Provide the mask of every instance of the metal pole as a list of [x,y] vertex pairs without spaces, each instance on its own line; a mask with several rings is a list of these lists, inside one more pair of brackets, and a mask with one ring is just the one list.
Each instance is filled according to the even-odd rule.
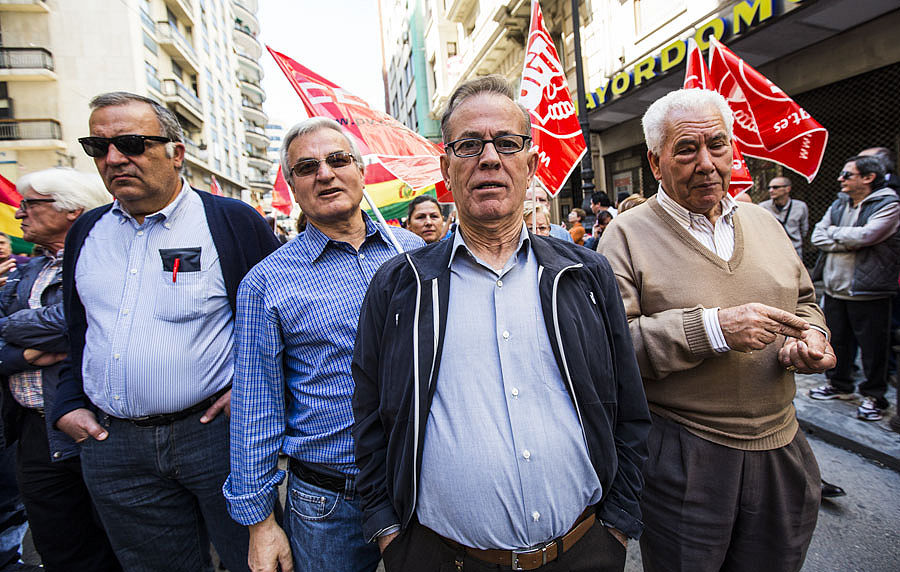
[[585,141],[587,150],[582,160],[581,167],[582,185],[579,193],[575,193],[573,187],[573,202],[575,207],[581,207],[585,195],[590,196],[595,190],[594,181],[594,172],[592,166],[592,157],[590,131],[586,107],[586,96],[582,63],[580,32],[579,0],[571,0],[573,33],[573,37],[575,56],[578,111],[579,121]]

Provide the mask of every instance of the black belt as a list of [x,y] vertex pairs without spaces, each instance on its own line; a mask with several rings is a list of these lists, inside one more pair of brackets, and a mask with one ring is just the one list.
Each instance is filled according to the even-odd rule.
[[184,410],[172,413],[147,416],[136,418],[121,418],[110,416],[111,418],[129,422],[139,427],[153,427],[167,425],[184,419],[197,413],[204,411],[210,407],[221,397],[226,393],[232,389],[230,384],[225,387],[213,395],[194,405]]
[[300,480],[336,493],[344,493],[347,482],[347,478],[330,475],[319,472],[312,469],[298,460],[291,457],[289,460],[290,471]]

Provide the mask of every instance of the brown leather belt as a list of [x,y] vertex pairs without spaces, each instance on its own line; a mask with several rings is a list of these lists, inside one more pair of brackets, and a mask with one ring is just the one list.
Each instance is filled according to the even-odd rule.
[[561,554],[573,547],[593,526],[596,522],[594,507],[588,507],[576,521],[575,525],[564,535],[560,538],[536,547],[520,550],[503,550],[491,549],[485,550],[468,547],[445,537],[441,537],[444,541],[455,548],[463,550],[470,556],[487,563],[509,567],[513,570],[534,570],[556,559]]

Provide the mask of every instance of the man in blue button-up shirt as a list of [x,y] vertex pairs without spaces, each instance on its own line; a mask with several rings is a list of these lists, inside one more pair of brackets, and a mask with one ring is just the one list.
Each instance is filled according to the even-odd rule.
[[228,472],[229,430],[227,417],[233,366],[233,314],[238,283],[249,268],[279,246],[264,220],[246,203],[193,190],[181,174],[185,148],[181,127],[173,113],[148,98],[118,91],[96,97],[91,103],[90,136],[79,139],[86,153],[93,158],[108,191],[116,198],[112,205],[84,213],[67,233],[63,269],[64,303],[69,334],[71,368],[60,376],[60,386],[48,417],[81,445],[83,476],[123,569],[130,571],[194,572],[210,565],[209,541],[230,571],[247,570],[247,529],[229,519],[221,489]]
[[[237,357],[232,408],[232,472],[224,488],[232,518],[250,527],[250,561],[253,572],[285,571],[374,571],[380,558],[376,547],[366,544],[361,528],[362,518],[354,483],[357,473],[350,430],[353,419],[350,400],[353,388],[350,366],[359,312],[368,283],[381,264],[396,254],[386,230],[378,227],[361,211],[365,170],[358,149],[334,120],[314,117],[291,128],[283,139],[282,171],[308,221],[305,232],[257,265],[240,284],[235,332]],[[290,458],[288,505],[282,531],[275,519],[276,488],[286,475],[276,467],[280,451]],[[416,235],[401,229],[392,230],[404,250],[414,249],[425,243]]]
[[638,501],[649,416],[615,278],[606,260],[597,253],[551,238],[529,234],[522,221],[522,202],[538,162],[530,147],[529,114],[516,103],[505,79],[492,75],[462,85],[452,96],[441,121],[446,154],[441,157],[442,174],[458,208],[460,225],[453,238],[391,260],[373,278],[363,306],[353,360],[355,439],[366,538],[378,540],[388,572],[449,569],[489,570],[495,565],[515,569],[612,571],[624,568],[626,536],[637,537],[641,530]]

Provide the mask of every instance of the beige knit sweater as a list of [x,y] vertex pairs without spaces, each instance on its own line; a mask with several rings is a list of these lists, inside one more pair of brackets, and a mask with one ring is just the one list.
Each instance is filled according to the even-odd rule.
[[784,339],[780,338],[763,350],[746,353],[733,351],[717,354],[713,350],[702,323],[702,308],[726,308],[752,302],[759,302],[791,312],[824,329],[826,325],[807,272],[778,222],[768,213],[755,205],[741,204],[735,214],[735,248],[730,260],[724,261],[700,243],[663,210],[655,198],[615,218],[603,234],[597,250],[608,258],[617,277],[650,408],[653,412],[682,424],[698,436],[722,445],[745,450],[769,450],[786,445],[793,439],[798,427],[792,401],[796,392],[793,375],[781,367],[776,358]]

